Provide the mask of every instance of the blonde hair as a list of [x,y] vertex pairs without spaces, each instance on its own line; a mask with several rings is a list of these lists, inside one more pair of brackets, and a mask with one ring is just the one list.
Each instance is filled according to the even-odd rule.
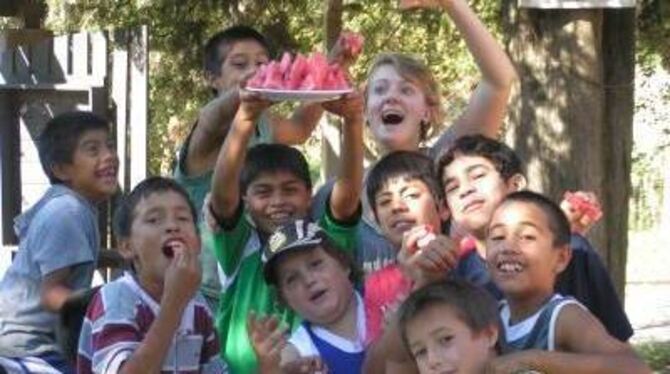
[[382,53],[377,55],[368,72],[365,88],[365,94],[366,102],[369,92],[370,78],[377,69],[382,66],[389,65],[396,69],[401,77],[417,85],[421,90],[425,96],[429,111],[428,123],[422,123],[420,140],[423,141],[427,139],[435,126],[442,124],[445,114],[441,102],[442,99],[437,82],[429,68],[420,60],[407,54],[397,53]]

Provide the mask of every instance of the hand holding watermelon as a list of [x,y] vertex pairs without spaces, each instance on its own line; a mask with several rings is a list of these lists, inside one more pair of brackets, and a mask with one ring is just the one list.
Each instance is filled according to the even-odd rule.
[[245,90],[241,90],[239,94],[240,98],[240,105],[238,109],[237,118],[238,120],[249,121],[254,124],[258,118],[265,109],[272,105],[272,102],[265,99],[257,93]]
[[364,122],[362,118],[364,110],[364,104],[363,97],[359,92],[355,91],[336,100],[324,102],[321,104],[326,111],[339,116],[348,121],[353,121],[360,120],[360,123]]
[[592,192],[578,191],[574,192],[570,191],[566,191],[560,206],[566,215],[571,226],[571,231],[584,235],[602,216],[602,212],[600,204],[596,195]]
[[349,31],[343,31],[339,37],[333,48],[329,51],[328,58],[329,62],[338,64],[345,69],[352,65],[357,59],[362,51],[364,42],[364,38],[362,35]]
[[399,5],[398,5],[401,10],[424,9],[438,9],[445,5],[445,1],[443,0],[399,0]]

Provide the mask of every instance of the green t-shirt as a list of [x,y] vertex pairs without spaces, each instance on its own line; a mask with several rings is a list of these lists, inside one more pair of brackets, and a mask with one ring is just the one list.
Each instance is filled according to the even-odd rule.
[[[284,323],[293,329],[299,325],[300,319],[287,307],[280,305],[275,289],[267,285],[263,276],[261,256],[262,252],[262,245],[259,234],[247,214],[243,213],[232,228],[213,234],[205,228],[203,232],[204,248],[212,248],[225,277],[222,281],[223,288],[218,310],[216,314],[216,327],[219,335],[222,357],[228,364],[233,374],[257,373],[257,359],[248,339],[246,324],[250,310],[262,315],[275,315]],[[335,221],[327,209],[317,222],[336,244],[353,255],[356,226],[357,222],[342,224]]]
[[[208,171],[202,174],[193,176],[187,175],[184,169],[185,165],[186,149],[190,140],[190,135],[180,150],[177,163],[173,175],[174,179],[185,189],[196,209],[200,221],[202,221],[202,206],[206,195],[211,189],[213,170]],[[208,250],[207,247],[203,247],[200,258],[202,267],[202,278],[201,291],[210,304],[210,306],[218,304],[218,298],[221,291],[221,285],[218,273],[217,263],[212,250]],[[273,138],[268,118],[264,113],[259,119],[257,125],[257,131],[250,141],[248,147],[263,143],[271,143]]]

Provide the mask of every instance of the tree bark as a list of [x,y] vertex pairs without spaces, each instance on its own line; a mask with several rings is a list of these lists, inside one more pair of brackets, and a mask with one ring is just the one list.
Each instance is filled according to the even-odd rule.
[[[324,181],[336,175],[339,166],[341,149],[341,130],[339,121],[331,116],[325,115],[321,121],[321,136],[322,140],[321,147],[322,164],[321,171],[321,176]],[[342,29],[343,0],[329,0],[326,4],[326,9],[324,17],[324,23],[325,47],[326,51],[330,50],[334,45]]]
[[633,91],[634,49],[633,36],[634,10],[614,10],[592,9],[558,10],[518,9],[515,0],[505,0],[503,8],[508,50],[521,78],[520,91],[512,99],[510,110],[510,127],[506,134],[506,142],[516,150],[525,162],[531,189],[541,191],[559,202],[565,190],[592,190],[601,198],[605,215],[603,221],[591,230],[589,237],[601,255],[612,276],[619,295],[623,297],[627,240],[628,197],[630,193],[630,171],[632,135]]

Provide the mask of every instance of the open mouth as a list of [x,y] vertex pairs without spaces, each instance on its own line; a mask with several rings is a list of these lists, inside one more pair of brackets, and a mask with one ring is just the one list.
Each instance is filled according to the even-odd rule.
[[184,243],[179,239],[171,239],[164,243],[162,247],[162,251],[163,255],[170,259],[174,257],[175,251],[175,249],[180,247],[184,248]]
[[392,223],[391,228],[394,230],[404,232],[410,229],[415,226],[415,221],[413,220],[399,220]]
[[309,299],[312,302],[319,302],[326,293],[328,291],[324,290],[320,290],[311,295]]
[[117,174],[117,169],[114,167],[106,167],[106,168],[98,170],[95,174],[97,178],[109,179],[116,180]]
[[516,274],[521,272],[524,268],[522,264],[520,262],[516,261],[508,260],[504,260],[506,261],[502,261],[498,262],[497,267],[496,265],[497,269],[500,273],[507,274]]
[[387,111],[383,113],[381,117],[382,121],[385,125],[396,125],[400,123],[404,120],[405,116],[401,113],[396,111]]
[[292,218],[292,214],[286,211],[277,211],[279,212],[274,212],[269,214],[268,216],[271,221],[276,222],[283,222],[288,220]]

